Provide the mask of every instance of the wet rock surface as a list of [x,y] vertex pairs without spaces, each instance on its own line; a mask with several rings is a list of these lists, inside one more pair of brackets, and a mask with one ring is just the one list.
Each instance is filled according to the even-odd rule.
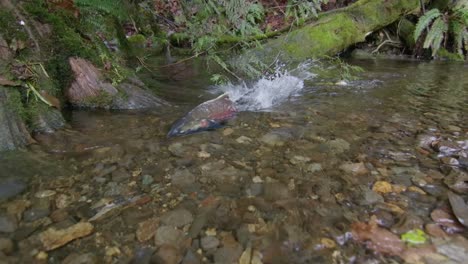
[[70,103],[77,107],[93,108],[116,109],[142,109],[153,108],[164,105],[168,105],[168,103],[152,94],[144,88],[144,84],[139,80],[135,78],[130,78],[120,83],[117,87],[105,80],[101,72],[93,65],[88,60],[73,57],[69,59],[69,63],[74,74],[75,79],[66,92],[67,98]]
[[66,126],[66,122],[62,114],[58,109],[53,108],[49,108],[46,110],[42,110],[35,118],[32,125],[33,129],[33,132],[38,133],[52,133],[59,129],[60,129]]
[[[272,112],[242,112],[223,129],[172,139],[165,138],[171,122],[184,114],[185,109],[171,108],[169,112],[119,113],[74,111],[68,128],[38,138],[39,144],[28,151],[42,167],[35,167],[25,159],[8,160],[0,165],[8,177],[0,178],[0,257],[14,263],[214,263],[465,263],[468,250],[466,222],[468,177],[465,165],[468,135],[464,113],[455,100],[461,95],[450,97],[450,103],[426,105],[427,94],[420,98],[407,91],[402,78],[385,78],[378,72],[369,72],[369,78],[384,78],[385,88],[361,86],[343,87],[319,86],[311,88],[320,103],[306,97]],[[54,166],[44,166],[51,160]],[[34,168],[32,173],[24,168]]]

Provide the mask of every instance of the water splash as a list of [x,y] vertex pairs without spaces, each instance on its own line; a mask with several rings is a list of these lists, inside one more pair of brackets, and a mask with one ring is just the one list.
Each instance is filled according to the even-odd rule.
[[284,66],[279,65],[273,74],[263,77],[256,81],[249,84],[245,82],[237,84],[229,84],[216,86],[216,92],[220,91],[228,94],[231,100],[235,101],[237,108],[241,111],[266,111],[270,110],[274,107],[279,105],[283,102],[288,100],[292,97],[297,96],[304,87],[304,81],[311,79],[317,75],[310,72],[312,62],[300,63],[295,69],[289,71],[284,69]]

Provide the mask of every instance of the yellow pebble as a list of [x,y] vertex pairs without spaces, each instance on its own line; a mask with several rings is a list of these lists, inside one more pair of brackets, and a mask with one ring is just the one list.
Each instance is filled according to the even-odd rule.
[[379,193],[384,194],[392,192],[393,189],[391,184],[385,181],[377,181],[374,185],[372,189],[375,192]]
[[48,258],[48,254],[46,252],[42,251],[41,251],[36,255],[36,259],[39,260],[46,260]]
[[320,243],[321,241],[321,244],[325,247],[323,248],[331,249],[336,247],[336,243],[332,239],[326,238],[321,238]]
[[410,186],[409,188],[408,186],[408,191],[415,192],[425,195],[426,195],[426,192],[420,188],[415,186]]

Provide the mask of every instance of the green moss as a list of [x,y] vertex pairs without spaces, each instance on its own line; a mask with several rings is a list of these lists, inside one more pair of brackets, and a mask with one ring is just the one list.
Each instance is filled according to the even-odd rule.
[[402,15],[418,8],[419,1],[415,0],[397,0],[393,1],[379,0],[362,0],[345,8],[336,10],[322,14],[317,21],[270,41],[263,46],[263,51],[258,50],[248,53],[248,56],[255,56],[264,58],[270,56],[276,57],[278,54],[282,54],[288,59],[301,60],[312,58],[323,57],[329,55],[334,55],[353,44],[364,41],[367,34],[394,22]]
[[47,6],[43,5],[43,1],[33,0],[33,1],[25,3],[24,7],[28,12],[31,15],[36,19],[42,22],[48,23],[52,25],[54,33],[46,45],[51,47],[53,52],[66,53],[72,56],[78,56],[92,60],[96,58],[96,53],[92,44],[84,41],[80,34],[80,28],[79,21],[71,14],[63,10],[55,10],[53,13],[48,11]]
[[448,60],[453,61],[464,61],[464,57],[461,54],[455,53],[450,52],[444,48],[440,48],[437,52],[437,57]]
[[70,13],[64,10],[56,10],[50,12],[44,2],[39,0],[34,0],[23,3],[24,8],[30,15],[35,20],[52,25],[53,33],[48,39],[41,39],[41,45],[44,51],[49,53],[42,56],[48,59],[44,64],[47,71],[51,77],[55,80],[57,86],[63,88],[69,86],[73,78],[71,68],[68,62],[68,58],[74,56],[85,58],[98,65],[100,64],[99,56],[93,43],[83,39],[80,33],[81,27],[78,20]]
[[6,104],[6,107],[19,116],[22,120],[26,121],[31,120],[31,113],[28,109],[24,107],[21,94],[18,90],[12,90],[8,88],[4,88],[3,86],[0,86],[0,89],[8,89],[8,100]]
[[101,90],[99,95],[86,98],[85,98],[83,102],[82,101],[83,106],[94,108],[110,108],[114,99],[114,96],[102,90]]
[[131,53],[133,56],[140,57],[144,55],[144,50],[146,46],[146,37],[140,34],[136,34],[136,35],[131,36],[127,39]]
[[5,10],[0,10],[0,22],[1,34],[6,41],[10,42],[14,39],[25,41],[29,38],[26,32],[24,27],[19,24],[19,22],[12,12],[9,12]]
[[37,120],[37,117],[44,113],[48,111],[50,107],[44,103],[38,100],[32,99],[26,104],[25,108],[28,114],[28,118],[27,119],[23,119],[29,128],[29,129],[33,130],[37,128],[37,124],[34,124],[34,120]]
[[128,39],[129,42],[131,43],[138,44],[142,44],[146,42],[146,38],[143,35],[139,34],[135,34],[137,35],[130,36]]
[[320,57],[324,55],[336,53],[345,48],[350,44],[362,40],[359,36],[363,34],[353,24],[352,18],[345,14],[336,14],[331,18],[318,26],[309,26],[295,31],[291,33],[291,36],[286,36],[277,40],[283,42],[284,48],[293,58],[297,58]]
[[33,70],[35,74],[35,86],[38,90],[42,90],[46,91],[49,95],[55,96],[59,96],[60,94],[60,90],[57,86],[57,83],[54,82],[54,79],[47,77],[48,71],[44,72],[45,68],[43,70],[40,64],[33,64],[31,67]]

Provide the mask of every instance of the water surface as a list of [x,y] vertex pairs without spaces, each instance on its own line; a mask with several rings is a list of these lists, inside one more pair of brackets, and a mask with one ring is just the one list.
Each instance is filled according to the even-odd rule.
[[[106,258],[106,247],[118,247],[121,252],[110,259],[131,259],[144,244],[157,249],[153,242],[139,242],[134,235],[139,223],[147,218],[159,217],[168,211],[182,208],[188,210],[195,220],[180,228],[192,241],[175,253],[187,257],[188,251],[196,253],[208,230],[214,229],[219,245],[201,250],[208,263],[214,263],[228,253],[238,257],[249,246],[262,254],[264,263],[305,263],[361,261],[380,258],[350,239],[350,224],[359,221],[367,222],[371,215],[379,215],[391,229],[404,217],[394,206],[426,223],[431,223],[430,212],[443,203],[448,186],[442,179],[456,173],[466,173],[466,166],[444,166],[436,152],[421,151],[421,137],[436,137],[452,142],[460,148],[460,154],[468,148],[468,84],[467,65],[461,63],[363,60],[348,62],[366,69],[346,85],[338,85],[340,73],[330,66],[326,71],[315,63],[304,64],[295,70],[227,86],[210,86],[207,71],[195,63],[153,75],[146,73],[144,78],[164,98],[172,103],[171,107],[140,112],[73,111],[71,115],[70,128],[52,135],[36,135],[39,143],[24,154],[11,153],[0,158],[2,178],[15,178],[25,182],[27,189],[14,199],[32,200],[37,192],[54,187],[57,194],[65,194],[70,200],[63,209],[68,212],[68,222],[87,221],[95,212],[92,206],[102,199],[127,199],[140,195],[149,197],[150,201],[138,207],[133,206],[95,223],[96,232],[81,242],[74,242],[50,253],[55,262],[74,252],[93,252],[99,259]],[[229,92],[241,105],[242,112],[223,129],[177,138],[165,138],[170,125],[196,105],[223,92]],[[384,181],[407,188],[416,186],[426,194],[409,191],[382,195],[371,190],[376,181]],[[421,179],[431,182],[431,188],[418,184]],[[52,199],[50,212],[59,209]],[[65,179],[72,180],[70,184],[56,185]],[[29,225],[20,222],[18,231]],[[96,242],[100,236],[107,236],[105,241]],[[80,210],[92,211],[83,215]],[[40,223],[35,234],[41,231]],[[52,225],[64,224],[60,221]]]

